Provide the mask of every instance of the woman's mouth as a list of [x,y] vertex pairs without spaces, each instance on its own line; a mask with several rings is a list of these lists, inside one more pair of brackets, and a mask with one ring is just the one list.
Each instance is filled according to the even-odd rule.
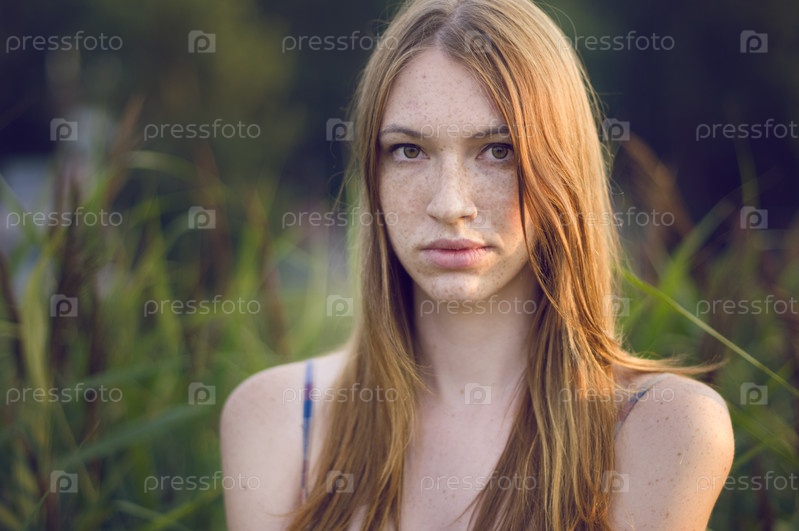
[[446,269],[462,269],[474,267],[480,263],[490,253],[492,248],[481,243],[465,239],[447,240],[437,240],[423,247],[421,253],[425,260],[438,267]]

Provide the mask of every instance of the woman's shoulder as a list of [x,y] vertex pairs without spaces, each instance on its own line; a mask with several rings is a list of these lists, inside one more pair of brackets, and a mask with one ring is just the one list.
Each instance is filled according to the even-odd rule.
[[641,391],[637,396],[635,407],[631,411],[623,430],[637,438],[644,437],[646,432],[652,432],[666,444],[675,442],[681,438],[695,438],[703,434],[714,435],[714,440],[732,435],[730,416],[726,402],[722,396],[709,385],[692,378],[672,373],[662,372],[651,374],[637,374],[622,380],[630,387]]
[[[229,528],[234,529],[242,528],[283,529],[287,520],[274,515],[291,511],[299,501],[302,466],[302,451],[303,395],[307,360],[276,366],[256,373],[238,385],[227,399],[221,415],[220,428],[223,469],[225,476],[247,478],[242,484],[249,485],[248,489],[227,489],[225,495]],[[313,358],[314,385],[331,385],[344,361],[344,351]]]
[[[617,464],[613,479],[625,489],[617,493],[616,522],[628,522],[632,516],[640,527],[650,517],[661,523],[669,521],[669,528],[691,528],[697,522],[706,522],[729,472],[734,455],[734,437],[728,408],[724,399],[709,385],[685,376],[669,373],[660,373],[656,375],[637,375],[630,380],[634,388],[649,387],[629,414],[616,442]],[[685,509],[678,514],[670,510],[678,499]]]
[[[643,391],[639,399],[641,409],[648,409],[650,413],[660,412],[668,414],[684,410],[685,414],[695,413],[705,408],[709,408],[708,412],[724,413],[721,415],[729,417],[726,401],[717,391],[707,384],[693,378],[669,372],[659,372],[655,373],[637,373],[627,376],[621,380],[622,385]],[[654,405],[648,408],[643,405],[648,402]]]
[[[346,353],[344,349],[307,360],[292,362],[265,369],[249,377],[237,386],[226,401],[223,415],[234,415],[237,410],[252,412],[253,408],[273,411],[276,406],[287,406],[302,402],[302,393],[305,386],[306,371],[309,361],[313,364],[312,376],[315,387],[330,387],[340,372],[344,362]],[[288,409],[281,407],[277,409]]]

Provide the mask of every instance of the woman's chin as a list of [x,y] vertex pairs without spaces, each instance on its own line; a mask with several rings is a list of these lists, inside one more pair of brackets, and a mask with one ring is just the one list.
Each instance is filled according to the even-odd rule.
[[479,279],[436,279],[436,280],[421,288],[427,298],[434,301],[474,301],[486,299],[496,292]]

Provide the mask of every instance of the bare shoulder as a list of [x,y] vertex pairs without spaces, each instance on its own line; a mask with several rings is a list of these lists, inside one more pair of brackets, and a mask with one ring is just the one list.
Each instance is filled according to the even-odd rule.
[[[225,402],[220,423],[223,477],[242,478],[233,488],[225,488],[225,502],[228,525],[230,530],[269,529],[284,529],[288,520],[286,514],[296,508],[299,501],[302,466],[302,399],[305,379],[306,361],[301,361],[278,366],[264,370],[248,378],[235,389]],[[331,385],[344,361],[344,351],[314,358],[315,385],[324,386]],[[228,486],[233,485],[233,480],[228,480]]]
[[[279,403],[284,405],[298,401],[292,400],[291,393],[303,389],[307,360],[295,362],[276,366],[259,372],[244,380],[231,394],[227,400],[223,412],[223,419],[226,415],[235,417],[239,411],[239,406],[245,406],[244,411],[251,411],[251,405],[259,409]],[[346,354],[344,350],[313,358],[315,385],[320,386],[331,385],[344,361]]]
[[613,482],[614,498],[612,514],[615,528],[642,530],[669,529],[704,530],[729,472],[734,455],[734,437],[728,409],[725,400],[708,385],[690,378],[667,373],[642,396],[623,425],[616,443],[617,464]]

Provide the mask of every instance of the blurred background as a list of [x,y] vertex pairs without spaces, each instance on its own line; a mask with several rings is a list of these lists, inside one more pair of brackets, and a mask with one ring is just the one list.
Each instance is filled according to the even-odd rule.
[[[0,440],[0,529],[225,529],[222,494],[242,480],[221,476],[217,419],[226,396],[247,376],[273,365],[317,355],[346,339],[352,320],[353,281],[347,257],[349,230],[364,219],[352,206],[351,190],[336,204],[348,152],[347,108],[359,73],[398,4],[384,0],[321,2],[173,0],[127,3],[92,0],[33,1],[0,3],[0,386],[2,397]],[[799,529],[799,113],[799,3],[787,1],[674,2],[565,0],[543,4],[583,59],[608,116],[596,133],[610,141],[615,159],[613,178],[614,222],[621,228],[629,261],[623,293],[609,303],[622,322],[630,349],[648,356],[684,354],[688,362],[729,361],[705,379],[727,399],[736,432],[736,458],[729,480],[700,480],[696,488],[722,490],[710,529]]]

